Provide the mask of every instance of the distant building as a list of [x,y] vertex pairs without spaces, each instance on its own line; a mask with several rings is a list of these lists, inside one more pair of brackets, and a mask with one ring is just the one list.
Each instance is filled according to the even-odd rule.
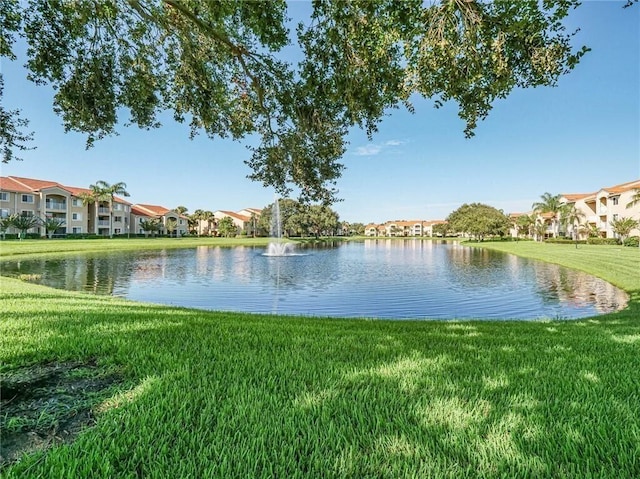
[[412,237],[435,236],[432,228],[436,225],[446,223],[444,220],[393,220],[380,224],[369,223],[365,227],[365,236],[380,237]]

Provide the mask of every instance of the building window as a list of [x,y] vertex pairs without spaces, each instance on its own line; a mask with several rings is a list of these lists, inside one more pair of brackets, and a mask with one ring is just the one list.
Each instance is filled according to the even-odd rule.
[[7,192],[0,192],[0,201],[4,201],[7,202],[9,201],[9,193]]
[[620,196],[616,196],[611,198],[612,202],[612,205],[618,205],[619,197]]
[[77,234],[83,233],[82,232],[82,227],[73,227],[72,229],[72,233]]
[[72,220],[74,220],[78,221],[82,220],[82,214],[80,213],[72,213]]
[[34,203],[34,196],[32,195],[24,194],[22,195],[21,196],[21,201],[24,203]]
[[115,228],[114,230],[114,234],[121,234],[121,229],[119,228]]
[[25,217],[29,217],[34,216],[34,211],[30,210],[22,210],[20,214],[21,216]]
[[613,221],[617,221],[618,219],[619,214],[618,216],[618,214],[614,214],[612,215],[613,217]]
[[81,207],[82,205],[82,201],[79,199],[76,198],[72,199],[72,206],[75,207]]
[[3,218],[7,218],[10,214],[8,209],[0,209],[0,217]]
[[122,222],[122,216],[115,216],[114,218],[114,222]]

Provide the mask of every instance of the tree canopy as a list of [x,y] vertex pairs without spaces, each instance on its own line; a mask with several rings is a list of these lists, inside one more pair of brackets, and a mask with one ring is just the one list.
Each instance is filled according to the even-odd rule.
[[[579,0],[525,0],[509,2],[394,0],[313,1],[310,18],[291,29],[285,0],[264,2],[171,0],[0,0],[0,56],[15,58],[11,46],[20,35],[28,44],[26,64],[32,81],[54,87],[53,108],[61,117],[65,129],[87,134],[87,145],[114,133],[128,110],[128,123],[143,128],[159,127],[159,113],[171,110],[176,121],[190,123],[192,135],[203,132],[209,136],[237,139],[260,138],[256,145],[251,143],[247,163],[253,172],[248,176],[286,196],[297,188],[300,199],[327,203],[337,198],[336,182],[345,166],[340,161],[346,147],[346,135],[353,126],[363,128],[371,136],[388,110],[404,106],[412,111],[411,96],[417,95],[432,99],[437,107],[450,100],[458,104],[466,135],[471,136],[478,122],[488,115],[496,98],[504,98],[516,87],[554,86],[562,75],[570,71],[588,49],[570,44],[575,32],[567,31],[562,21]],[[28,147],[30,137],[19,112],[0,108],[0,145],[4,152],[3,161],[9,161],[17,150]],[[292,61],[291,46],[299,49],[301,61]]]
[[501,211],[489,205],[478,203],[465,204],[450,214],[447,219],[450,229],[457,232],[468,234],[482,241],[486,236],[493,235],[503,236],[509,228],[509,218]]
[[[335,234],[340,225],[338,213],[325,205],[301,203],[295,200],[289,198],[279,199],[279,207],[282,231],[285,236],[305,236],[309,235],[320,236],[330,236]],[[272,220],[275,203],[264,207],[258,221],[258,228],[264,232],[269,232]]]

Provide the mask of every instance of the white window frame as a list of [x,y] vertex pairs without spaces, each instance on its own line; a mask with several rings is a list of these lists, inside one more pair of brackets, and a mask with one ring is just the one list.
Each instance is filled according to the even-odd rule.
[[5,218],[10,216],[10,210],[5,208],[1,208],[0,211],[0,217]]
[[7,202],[9,202],[9,192],[0,192],[0,201]]
[[21,202],[24,203],[29,204],[33,204],[35,203],[35,199],[34,195],[28,194],[21,194]]
[[82,221],[82,213],[79,213],[75,212],[73,213],[72,214],[72,220],[75,221]]
[[82,227],[72,227],[72,234],[82,234]]
[[73,198],[72,201],[72,206],[75,207],[79,207],[83,206],[81,200],[77,198]]

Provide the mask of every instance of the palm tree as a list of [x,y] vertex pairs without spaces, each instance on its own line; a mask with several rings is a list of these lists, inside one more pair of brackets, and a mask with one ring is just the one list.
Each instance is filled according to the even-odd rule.
[[[207,210],[202,213],[202,219],[206,221],[207,223],[207,231],[208,235],[213,235],[215,228],[216,219],[213,212]],[[212,222],[214,227],[213,229],[212,227]]]
[[51,239],[55,231],[59,228],[65,225],[65,220],[61,218],[52,217],[48,217],[41,223],[45,228],[48,238]]
[[2,239],[5,239],[5,235],[7,230],[11,225],[12,227],[12,216],[8,216],[6,217],[0,217],[0,236],[2,236]]
[[9,218],[10,224],[17,229],[21,231],[19,237],[21,241],[25,236],[27,231],[40,225],[42,222],[40,218],[34,215],[26,216],[18,215],[14,215]]
[[97,234],[97,229],[98,207],[100,203],[104,202],[108,203],[109,209],[109,237],[113,238],[113,206],[115,195],[121,195],[127,197],[131,196],[126,190],[126,184],[123,182],[119,182],[112,185],[103,180],[99,180],[94,184],[90,185],[91,193],[83,193],[79,195],[85,205],[87,204],[96,203],[96,220],[95,233]]
[[[635,187],[633,196],[632,196],[631,200],[626,206],[627,209],[631,208],[636,205],[640,204],[640,188],[636,188]],[[640,246],[640,240],[639,242],[639,248]]]
[[533,231],[537,241],[542,241],[544,238],[547,228],[546,224],[543,222],[536,222],[533,227]]
[[552,230],[554,239],[557,235],[557,228],[559,216],[562,208],[561,195],[553,195],[547,192],[541,195],[541,201],[533,203],[532,208],[536,213],[553,213],[552,224]]
[[160,218],[153,218],[146,220],[140,220],[140,227],[145,232],[145,236],[147,236],[150,231],[154,237],[156,232],[160,230],[162,224]]
[[113,204],[115,195],[120,195],[125,197],[129,197],[130,195],[126,190],[126,184],[123,182],[119,182],[112,185],[102,180],[100,180],[96,182],[96,185],[91,186],[96,186],[100,189],[102,193],[107,199],[109,206],[109,215],[110,219],[109,224],[109,237],[112,238],[113,236]]
[[600,230],[596,224],[586,224],[583,229],[584,232],[591,238],[601,237],[600,236]]
[[516,219],[515,225],[517,229],[518,233],[521,229],[526,232],[526,236],[531,236],[533,227],[535,223],[535,218],[529,215],[525,215],[523,214]]
[[562,220],[565,225],[572,225],[572,235],[575,242],[576,249],[578,246],[578,229],[580,224],[586,217],[584,213],[575,207],[575,205],[566,205],[562,209]]
[[630,202],[626,205],[626,208],[631,208],[636,205],[640,203],[640,188],[634,188],[634,193],[632,197]]
[[94,234],[98,234],[98,220],[99,204],[102,202],[108,201],[108,198],[105,192],[96,184],[92,184],[89,189],[91,189],[89,193],[82,192],[78,196],[81,200],[84,206],[95,204],[95,213]]
[[616,218],[611,221],[610,224],[612,227],[613,231],[619,235],[622,242],[623,242],[633,229],[637,227],[639,223],[638,221],[631,218]]
[[178,223],[176,219],[171,217],[166,219],[165,226],[167,233],[169,236],[173,236],[173,233],[176,231]]
[[184,206],[180,205],[182,206],[176,206],[178,207],[174,208],[174,211],[178,212],[181,215],[186,215],[187,211],[188,213],[188,208]]

